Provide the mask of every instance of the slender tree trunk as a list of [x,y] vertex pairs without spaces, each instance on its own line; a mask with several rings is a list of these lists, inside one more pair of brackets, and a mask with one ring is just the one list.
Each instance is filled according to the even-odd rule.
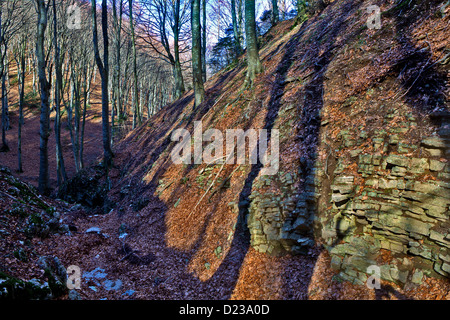
[[112,99],[111,118],[111,146],[115,145],[114,144],[115,128],[115,123],[116,111],[118,107],[117,96],[117,89],[116,85],[117,79],[114,75],[113,79],[113,83],[112,85],[113,87],[111,95],[112,95]]
[[81,107],[80,86],[80,79],[74,75],[74,109],[73,107],[74,113],[74,123],[73,127],[74,129],[73,150],[74,156],[75,166],[77,173],[81,169],[80,160],[79,154],[80,154],[80,111]]
[[132,15],[133,10],[132,5],[133,7],[133,0],[128,0],[129,4],[130,18],[130,27],[132,44],[133,64],[133,79],[134,83],[133,98],[133,129],[141,123],[141,115],[139,114],[138,103],[138,88],[137,65],[136,45],[135,40],[135,34],[133,18],[133,13]]
[[6,78],[6,92],[9,93],[10,91],[10,73],[9,60],[9,56],[8,58],[9,52],[7,51],[5,52],[6,56],[5,70]]
[[41,104],[40,125],[40,144],[39,148],[40,152],[40,160],[38,186],[40,192],[45,194],[49,192],[49,176],[48,153],[48,140],[50,132],[49,123],[49,93],[50,87],[46,75],[46,63],[44,47],[45,37],[45,33],[47,26],[47,15],[48,7],[46,7],[44,0],[36,0],[38,7],[38,21],[36,43],[36,52],[38,63],[38,71],[40,87]]
[[86,117],[88,101],[89,101],[90,87],[92,82],[93,76],[93,69],[95,69],[95,67],[90,68],[90,66],[84,66],[85,73],[85,77],[86,81],[84,82],[83,89],[83,110],[81,130],[80,145],[80,162],[81,168],[84,168],[84,139],[85,129]]
[[131,107],[132,105],[132,129],[136,128],[137,116],[136,96],[137,92],[136,88],[134,85],[131,87],[132,93],[131,91],[132,95],[131,99],[132,101]]
[[85,98],[83,104],[83,108],[82,123],[81,128],[80,145],[79,160],[81,169],[82,168],[84,168],[84,135],[85,131],[86,115],[87,105],[86,98],[87,94],[85,93],[84,92],[84,96]]
[[68,125],[69,131],[72,147],[72,151],[74,156],[75,162],[75,168],[76,172],[80,171],[77,165],[77,153],[76,148],[77,144],[74,132],[75,121],[73,117],[75,107],[75,77],[73,69],[71,70],[69,81],[69,102],[67,108],[66,108],[68,120]]
[[2,80],[1,87],[2,115],[2,147],[0,148],[0,152],[8,152],[10,149],[6,139],[6,131],[8,130],[9,126],[9,122],[8,107],[6,89],[6,74],[4,71],[1,78]]
[[181,97],[184,93],[185,92],[184,83],[180,61],[180,59],[176,60],[172,68],[173,68],[173,73],[175,85],[173,86],[175,87],[174,92],[174,98],[177,99]]
[[23,119],[24,90],[25,86],[25,75],[26,69],[25,62],[26,44],[27,40],[26,37],[22,37],[21,41],[20,56],[20,62],[18,62],[19,95],[19,112],[18,135],[18,172],[23,173],[22,154],[22,128],[24,120]]
[[34,57],[33,56],[33,61],[32,76],[33,74],[32,82],[32,86],[33,94],[34,94],[38,91],[36,81],[36,72],[37,74],[36,61]]
[[143,88],[143,84],[141,81],[139,91],[139,113],[143,119],[143,103],[144,97]]
[[56,75],[54,100],[55,110],[56,114],[54,127],[55,127],[56,152],[57,174],[57,183],[59,187],[63,182],[67,180],[67,175],[65,170],[64,159],[62,151],[61,140],[61,112],[60,97],[62,86],[62,81],[63,77],[61,69],[60,52],[60,48],[58,45],[58,32],[57,17],[56,4],[55,0],[52,0],[53,8],[54,38],[55,58],[55,77]]
[[150,110],[151,106],[150,90],[150,88],[147,92],[147,120],[149,120],[151,116]]
[[248,66],[246,79],[245,84],[247,87],[252,85],[258,73],[262,72],[262,65],[259,56],[257,37],[256,33],[255,10],[255,0],[245,0],[245,27],[247,47],[247,56]]
[[221,40],[220,39],[220,35],[221,21],[221,8],[220,3],[217,8],[217,37],[217,41]]
[[179,48],[179,44],[180,20],[179,22],[180,16],[180,0],[176,0],[174,10],[174,25],[173,29],[174,35],[174,54],[173,73],[175,85],[174,94],[174,99],[178,99],[184,94],[185,90],[184,81],[182,73]]
[[237,10],[238,28],[238,36],[241,47],[242,49],[243,39],[244,20],[243,18],[243,3],[242,5],[243,0],[237,0]]
[[5,64],[5,60],[7,49],[7,45],[5,40],[3,27],[2,20],[3,7],[4,6],[0,5],[0,76],[2,80],[1,90],[2,112],[2,119],[1,123],[2,135],[2,147],[0,148],[0,152],[8,152],[10,149],[7,143],[6,138],[6,132],[9,126],[8,122],[9,122],[8,118],[7,105],[5,102],[5,86],[4,82],[5,68],[6,70]]
[[231,11],[232,19],[233,33],[235,45],[235,58],[239,57],[242,53],[242,48],[240,40],[239,29],[239,27],[236,12],[236,0],[231,0]]
[[129,91],[130,87],[128,84],[128,79],[126,76],[128,73],[130,62],[131,57],[129,53],[129,50],[127,50],[125,67],[122,79],[121,80],[121,99],[122,103],[121,110],[119,117],[123,120],[127,119],[128,117],[128,108]]
[[272,0],[272,18],[271,20],[273,26],[279,22],[279,13],[278,4],[278,0]]
[[116,59],[114,69],[114,99],[115,109],[113,105],[111,116],[111,144],[112,146],[116,128],[115,119],[118,114],[119,118],[121,114],[122,105],[121,88],[121,38],[122,24],[123,4],[123,0],[120,0],[119,18],[117,12],[117,5],[116,0],[113,0],[113,21],[115,29],[115,47],[116,53],[115,55]]
[[207,78],[206,69],[206,44],[207,40],[206,27],[207,20],[206,9],[206,0],[202,0],[202,68],[203,82],[206,82]]
[[192,20],[191,18],[192,30],[192,65],[193,73],[192,71],[194,89],[195,103],[194,107],[198,107],[203,101],[205,97],[205,92],[203,84],[202,65],[202,58],[201,37],[200,14],[200,0],[192,0],[191,5],[192,5],[191,10]]
[[24,91],[23,88],[24,84],[21,84],[20,94],[19,103],[19,113],[18,134],[18,172],[21,173],[23,172],[22,153],[22,127],[24,122],[23,117],[23,95]]
[[98,68],[100,72],[102,93],[102,126],[103,138],[104,160],[104,165],[107,169],[112,163],[113,154],[111,148],[110,134],[109,115],[108,85],[109,71],[109,65],[108,60],[109,58],[108,45],[109,47],[107,25],[108,25],[107,18],[108,13],[107,10],[107,0],[102,0],[102,22],[103,44],[103,63],[100,57],[98,42],[96,10],[96,0],[91,0],[92,6],[93,32],[93,40],[95,57]]
[[93,68],[93,77],[91,82],[90,80],[88,87],[89,85],[87,100],[89,106],[91,106],[91,92],[90,87],[91,89],[91,83],[95,83],[96,79],[97,72],[97,68],[93,67],[92,70]]

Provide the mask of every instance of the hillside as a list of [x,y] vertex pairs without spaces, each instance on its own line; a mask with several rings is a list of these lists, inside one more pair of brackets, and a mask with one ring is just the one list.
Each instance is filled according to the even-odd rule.
[[[382,29],[366,28],[368,1],[335,0],[320,13],[300,24],[293,20],[280,22],[261,38],[260,55],[264,69],[251,88],[244,88],[245,57],[241,57],[236,66],[219,72],[206,83],[206,101],[194,110],[192,91],[164,108],[143,125],[131,132],[115,146],[114,168],[109,172],[112,186],[106,197],[98,200],[89,197],[105,187],[103,173],[97,166],[81,172],[59,192],[59,198],[80,203],[84,206],[57,201],[51,203],[59,213],[66,229],[25,240],[26,234],[2,236],[0,240],[5,251],[0,260],[4,272],[28,280],[40,276],[32,267],[41,256],[56,255],[64,266],[78,265],[83,273],[80,295],[85,299],[450,299],[450,223],[449,106],[450,46],[449,40],[450,7],[443,6],[443,1],[405,1],[397,4],[392,1],[377,1],[382,13]],[[170,155],[177,143],[170,138],[176,129],[187,129],[192,135],[197,121],[201,121],[203,130],[256,129],[279,130],[279,167],[276,175],[264,175],[260,164],[224,164],[218,163],[174,164]],[[1,175],[2,189],[2,216],[7,217],[22,193],[12,194],[10,173]],[[370,265],[380,266],[382,288],[374,291],[365,285]],[[20,248],[30,253],[27,261],[7,252]]]

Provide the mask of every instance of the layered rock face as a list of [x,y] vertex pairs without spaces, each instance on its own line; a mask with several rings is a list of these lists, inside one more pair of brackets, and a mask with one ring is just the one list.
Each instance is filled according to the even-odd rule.
[[[413,269],[420,275],[424,272],[430,274],[436,273],[445,276],[449,276],[450,266],[450,226],[448,212],[450,201],[450,184],[439,178],[449,177],[450,169],[447,164],[428,157],[418,158],[411,158],[399,155],[391,155],[384,157],[376,157],[372,155],[359,155],[358,164],[358,171],[364,178],[364,186],[355,184],[355,177],[337,174],[331,186],[332,191],[331,200],[333,208],[327,211],[321,220],[323,227],[322,236],[333,257],[333,266],[342,270],[343,277],[353,281],[364,280],[367,268],[371,265],[377,265],[376,258],[381,249],[388,250],[395,258],[391,265],[383,267],[381,275],[383,279],[406,282]],[[423,141],[438,141],[442,143],[448,140],[433,137]],[[436,147],[435,152],[441,151]],[[427,175],[430,180],[425,180]]]
[[[260,251],[275,254],[286,252],[305,252],[313,242],[320,243],[331,253],[332,267],[340,271],[339,275],[342,279],[363,285],[371,273],[370,265],[379,267],[381,278],[401,284],[421,282],[424,274],[436,277],[450,277],[450,221],[449,216],[450,194],[450,150],[449,113],[433,115],[440,122],[436,134],[422,137],[413,144],[405,139],[410,126],[416,127],[415,118],[411,117],[410,121],[404,125],[388,129],[377,129],[368,136],[364,131],[357,134],[342,129],[335,145],[348,156],[336,158],[335,162],[324,163],[316,161],[304,177],[303,191],[293,187],[297,174],[288,174],[294,181],[281,176],[282,193],[277,195],[256,192],[252,193],[248,221],[253,246]],[[370,151],[354,148],[368,141]],[[393,116],[386,113],[385,118]]]

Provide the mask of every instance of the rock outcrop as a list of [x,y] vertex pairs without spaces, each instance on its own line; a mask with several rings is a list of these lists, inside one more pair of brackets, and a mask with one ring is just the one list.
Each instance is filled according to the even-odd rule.
[[[369,275],[368,266],[375,265],[380,267],[382,279],[402,284],[409,282],[420,283],[424,274],[437,277],[450,277],[450,221],[449,216],[450,194],[450,165],[445,158],[449,158],[450,138],[447,117],[443,117],[437,134],[423,138],[416,144],[402,142],[407,131],[399,133],[397,128],[376,130],[372,136],[371,153],[353,147],[363,144],[368,138],[366,134],[353,135],[347,130],[340,130],[338,146],[348,156],[338,158],[334,167],[323,168],[328,164],[316,161],[305,181],[305,189],[301,192],[292,187],[296,176],[288,173],[279,181],[285,193],[278,195],[253,191],[248,219],[253,247],[259,251],[274,254],[286,252],[304,252],[314,241],[322,243],[330,252],[332,259],[332,267],[340,271],[340,278],[359,284],[364,284]],[[379,258],[382,253],[389,257],[388,262],[380,265]],[[258,181],[259,184],[272,183],[267,177]],[[392,117],[387,113],[386,118]]]

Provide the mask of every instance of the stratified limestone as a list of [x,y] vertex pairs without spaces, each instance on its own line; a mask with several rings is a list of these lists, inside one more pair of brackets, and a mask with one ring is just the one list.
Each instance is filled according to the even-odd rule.
[[[356,143],[355,137],[347,130],[341,130],[340,138],[343,148],[349,148],[349,158],[337,159],[334,172],[324,174],[320,164],[316,163],[312,168],[303,168],[299,172],[309,172],[303,179],[305,188],[303,192],[296,193],[296,189],[282,188],[282,193],[277,195],[256,191],[252,194],[248,220],[252,245],[257,250],[271,254],[304,253],[315,242],[321,242],[331,253],[331,267],[339,271],[340,279],[363,285],[370,274],[368,267],[379,266],[382,279],[400,284],[411,283],[420,284],[425,275],[450,277],[450,227],[449,216],[450,194],[450,171],[447,163],[435,157],[448,151],[448,140],[434,136],[423,139],[419,145],[403,144],[399,132],[389,138],[381,131],[373,138],[375,153],[371,154],[352,148]],[[376,260],[382,249],[389,251],[395,259],[390,264],[378,266]],[[290,186],[298,180],[296,175],[289,173],[273,179],[285,186]],[[389,139],[388,144],[400,147],[396,151],[401,154],[381,154],[377,151],[386,143],[384,139]],[[357,174],[346,173],[346,169],[354,160],[357,164]],[[405,154],[421,148],[425,151],[421,157],[412,157]],[[324,180],[328,180],[328,194],[324,193]]]

